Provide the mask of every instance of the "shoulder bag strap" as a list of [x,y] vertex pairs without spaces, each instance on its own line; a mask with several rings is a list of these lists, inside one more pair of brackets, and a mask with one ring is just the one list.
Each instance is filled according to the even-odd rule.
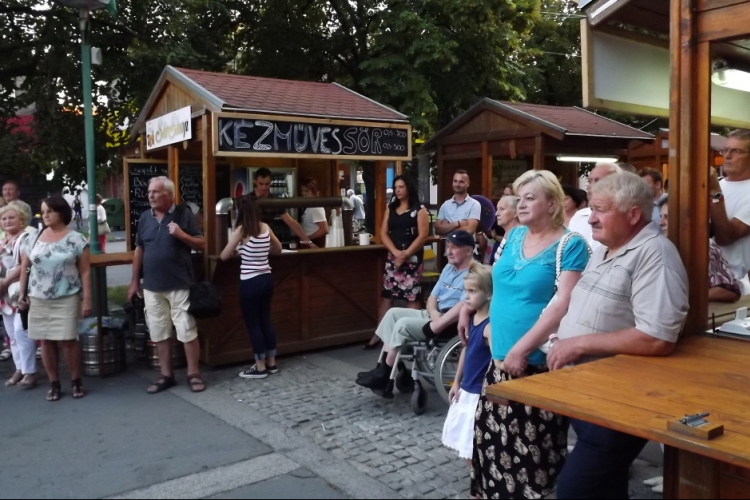
[[586,245],[589,256],[593,253],[590,247],[583,236],[575,232],[567,232],[561,239],[558,245],[556,253],[556,263],[555,261],[556,269],[554,291],[557,293],[562,270],[562,261],[565,248],[570,240],[574,237],[578,237],[582,239]]

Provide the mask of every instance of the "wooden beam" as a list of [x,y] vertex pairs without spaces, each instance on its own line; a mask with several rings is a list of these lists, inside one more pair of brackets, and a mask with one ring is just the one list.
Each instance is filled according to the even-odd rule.
[[477,159],[482,157],[481,149],[478,151],[471,151],[460,153],[446,154],[442,155],[443,161],[460,160],[473,159]]
[[167,147],[168,157],[169,178],[175,183],[174,202],[178,204],[182,203],[179,185],[179,152],[178,145],[171,145]]
[[403,173],[403,162],[401,161],[396,161],[395,164],[395,175],[402,175]]
[[206,279],[210,278],[210,261],[209,256],[218,253],[216,247],[216,177],[215,158],[211,147],[212,121],[209,115],[205,115],[201,117],[203,129],[202,154],[203,178],[203,191],[204,235],[206,242],[206,249],[204,252],[204,271],[206,274]]
[[670,108],[670,176],[672,185],[678,185],[679,189],[673,189],[669,200],[670,214],[669,237],[676,244],[688,273],[689,281],[690,307],[685,335],[705,330],[708,312],[708,194],[707,190],[709,153],[710,147],[711,73],[710,44],[706,42],[695,44],[697,23],[692,0],[671,0],[672,32],[672,62]]
[[438,144],[436,156],[437,168],[437,191],[438,189],[437,197],[438,203],[442,203],[442,199],[444,201],[443,182],[444,164],[443,145]]
[[482,144],[482,196],[483,196],[491,200],[492,198],[493,177],[492,166],[492,158],[488,152],[488,142],[484,141]]
[[737,39],[747,37],[750,33],[750,2],[744,2],[735,4],[702,12],[697,16],[697,36],[698,42],[702,42]]
[[534,156],[534,170],[544,170],[545,166],[545,157],[544,159],[545,152],[544,137],[545,136],[541,135],[536,138],[536,144]]
[[624,7],[632,1],[630,0],[597,0],[587,8],[587,16],[590,21],[591,25],[595,26],[599,24],[604,23],[613,16],[616,12]]
[[747,2],[747,0],[697,0],[697,4],[696,9],[698,12],[702,12],[715,9],[719,9]]
[[454,136],[450,136],[440,140],[439,144],[444,145],[458,144],[473,143],[485,141],[495,141],[515,139],[535,137],[539,135],[538,131],[532,130],[517,132],[510,132],[502,130],[489,132],[469,134]]
[[387,206],[386,194],[387,186],[387,161],[376,161],[375,166],[375,239],[377,243],[381,243],[381,228],[384,218],[385,211]]

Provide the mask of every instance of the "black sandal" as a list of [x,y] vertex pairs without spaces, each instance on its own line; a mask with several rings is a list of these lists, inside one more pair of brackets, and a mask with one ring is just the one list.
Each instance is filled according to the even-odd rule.
[[157,394],[161,392],[165,391],[176,385],[176,383],[173,377],[162,376],[159,380],[147,389],[148,394]]
[[206,384],[202,380],[199,375],[188,375],[188,384],[192,393],[198,393],[202,392],[206,390]]
[[60,400],[61,394],[61,386],[59,381],[55,382],[51,382],[49,390],[47,394],[47,402],[55,402]]
[[84,398],[86,394],[83,388],[83,384],[80,378],[78,379],[72,380],[72,390],[73,392],[72,397],[75,399],[79,399]]

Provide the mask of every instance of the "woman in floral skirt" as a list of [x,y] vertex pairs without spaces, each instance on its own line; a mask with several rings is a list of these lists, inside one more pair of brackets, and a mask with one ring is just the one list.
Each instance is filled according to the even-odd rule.
[[[567,231],[563,226],[563,190],[554,175],[546,171],[531,171],[520,177],[513,187],[519,198],[517,213],[521,226],[512,229],[507,236],[507,243],[500,259],[493,268],[493,293],[490,310],[492,362],[489,366],[476,414],[475,437],[471,490],[473,496],[481,498],[543,498],[553,493],[557,478],[566,461],[568,422],[564,417],[512,401],[507,406],[493,403],[486,397],[486,387],[516,378],[532,376],[548,371],[545,354],[538,349],[556,328],[567,311],[571,292],[587,264],[589,256],[586,241],[574,235],[565,245],[562,261],[558,300],[545,309],[555,293],[556,257],[558,243]],[[465,307],[461,317],[464,325],[467,312]]]

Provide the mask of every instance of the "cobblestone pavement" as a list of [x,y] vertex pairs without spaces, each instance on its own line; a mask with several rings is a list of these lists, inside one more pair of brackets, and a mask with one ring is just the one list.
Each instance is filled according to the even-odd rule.
[[[468,498],[469,476],[467,464],[441,445],[442,427],[447,411],[430,411],[419,417],[412,414],[409,397],[397,394],[394,400],[384,400],[342,376],[309,364],[301,357],[283,359],[283,370],[280,374],[261,381],[246,381],[235,377],[229,380],[214,382],[214,387],[229,392],[236,400],[309,438],[336,457],[345,460],[362,472],[380,481],[409,498]],[[431,393],[430,397],[437,398],[437,393]]]

